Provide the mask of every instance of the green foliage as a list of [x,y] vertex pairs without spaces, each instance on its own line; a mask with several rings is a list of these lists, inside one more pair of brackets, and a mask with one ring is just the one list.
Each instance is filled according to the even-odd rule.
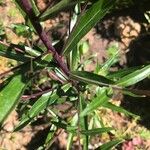
[[84,1],[82,0],[73,0],[75,1],[69,0],[61,0],[61,1],[52,7],[48,8],[41,16],[40,14],[40,21],[44,21],[54,16],[58,13],[66,8],[70,7],[74,5],[80,1]]
[[117,82],[115,83],[118,85],[124,86],[124,87],[132,85],[144,79],[150,75],[150,65],[149,65],[147,66],[146,66],[141,69],[139,69],[127,75],[122,78]]
[[26,115],[24,115],[19,124],[16,128],[15,131],[19,130],[25,126],[31,121],[32,121],[34,117],[35,117],[42,111],[47,107],[53,103],[58,99],[58,94],[57,96],[56,91],[55,91],[52,93],[50,92],[42,95],[34,104],[30,110],[28,111]]
[[75,25],[73,30],[70,35],[63,50],[63,53],[66,55],[68,55],[69,52],[73,50],[74,47],[88,31],[101,19],[105,16],[112,7],[115,1],[111,0],[112,1],[107,0],[103,1],[99,0],[93,4],[87,11],[79,16],[78,20]]
[[93,98],[91,103],[81,112],[80,116],[84,116],[87,115],[98,108],[98,107],[102,106],[102,104],[106,103],[108,101],[109,97],[108,98],[106,92],[107,92],[105,88],[101,90],[95,98]]
[[124,141],[120,140],[113,140],[115,141],[111,141],[104,144],[95,150],[109,150],[113,148],[115,146]]
[[98,66],[97,67],[96,72],[97,74],[106,76],[109,72],[109,69],[115,64],[119,61],[119,49],[118,51],[119,47],[118,49],[118,44],[114,44],[116,45],[110,45],[112,46],[108,47],[107,51],[109,59],[103,64]]
[[[95,70],[91,72],[85,70],[83,66],[86,66],[87,61],[91,59],[87,59],[83,62],[83,56],[88,53],[89,47],[89,42],[82,39],[90,30],[97,23],[108,13],[111,12],[116,5],[115,0],[96,0],[94,1],[78,0],[73,1],[69,0],[62,0],[58,2],[52,7],[48,7],[42,14],[38,9],[34,0],[29,3],[33,11],[26,12],[30,9],[26,9],[22,5],[21,1],[15,0],[14,1],[26,21],[25,24],[14,24],[10,26],[18,36],[22,36],[28,40],[28,42],[34,42],[33,37],[33,33],[37,35],[44,44],[47,49],[47,53],[40,45],[29,45],[21,44],[16,45],[12,44],[6,44],[1,41],[0,44],[0,56],[2,56],[16,60],[20,65],[13,69],[14,72],[8,77],[6,72],[1,76],[5,76],[3,85],[0,90],[0,124],[2,125],[4,121],[15,107],[19,110],[18,103],[23,106],[25,110],[20,118],[20,123],[16,126],[15,131],[20,130],[27,125],[35,121],[39,115],[45,115],[48,119],[47,123],[50,127],[49,133],[45,141],[44,149],[48,149],[51,145],[58,129],[64,129],[68,134],[67,150],[72,149],[73,141],[74,137],[78,137],[82,145],[84,150],[87,150],[93,136],[96,135],[102,136],[103,133],[112,133],[116,131],[104,123],[101,110],[107,109],[133,117],[138,117],[120,106],[115,105],[112,101],[112,97],[115,90],[119,90],[129,95],[137,97],[127,87],[135,84],[150,76],[150,65],[136,67],[119,70],[114,72],[110,72],[111,67],[115,65],[119,60],[119,48],[117,44],[108,47],[107,51],[109,58],[102,64],[97,64]],[[58,13],[66,8],[71,10],[75,7],[75,13],[76,11],[75,19],[72,19],[71,25],[71,33],[69,34],[61,55],[57,53],[49,39],[46,35],[40,24],[40,21],[45,21],[56,15]],[[109,150],[124,141],[120,137],[116,137],[116,140],[110,141],[96,148],[102,150]],[[63,115],[60,115],[62,110],[56,108],[58,105],[62,105],[65,103],[69,103],[75,114],[71,114],[64,119]],[[19,103],[24,97],[27,98],[27,106],[29,103],[31,107],[29,108],[23,103]],[[3,28],[0,32],[3,36]],[[35,102],[30,103],[34,98]],[[83,6],[87,6],[82,10]]]
[[23,24],[12,24],[11,27],[13,30],[18,36],[22,36],[28,38],[32,36],[32,29],[31,29],[27,26]]
[[20,99],[23,93],[23,92],[25,89],[27,83],[26,82],[28,81],[22,81],[24,80],[22,76],[23,75],[16,75],[16,76],[12,78],[10,82],[1,90],[0,95],[0,113],[1,111],[0,118],[0,123],[2,124],[4,120],[8,115],[14,108]]

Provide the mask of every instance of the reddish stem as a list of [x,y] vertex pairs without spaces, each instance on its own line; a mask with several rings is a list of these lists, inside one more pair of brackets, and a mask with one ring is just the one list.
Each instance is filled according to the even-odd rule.
[[69,75],[69,70],[67,66],[63,61],[61,56],[60,56],[52,45],[49,39],[49,38],[44,30],[43,30],[39,20],[34,13],[34,12],[30,3],[28,0],[21,0],[22,5],[24,10],[29,18],[31,22],[39,36],[41,40],[42,40],[48,51],[49,52],[51,52],[52,53],[54,58],[58,65],[61,69],[66,75]]
[[37,97],[47,93],[53,90],[51,89],[47,89],[49,90],[42,91],[34,94],[28,95],[24,95],[22,96],[22,100],[28,100],[37,98]]
[[[17,47],[16,48],[14,44],[13,46],[14,50],[18,52],[24,53],[25,52],[21,49]],[[5,46],[10,47],[13,45],[6,43],[5,43],[2,41],[0,41],[0,45],[1,44]]]

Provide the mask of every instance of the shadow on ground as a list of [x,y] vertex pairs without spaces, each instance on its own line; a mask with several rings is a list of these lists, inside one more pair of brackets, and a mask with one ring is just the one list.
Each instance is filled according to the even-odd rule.
[[[141,98],[125,96],[124,100],[123,100],[121,105],[126,109],[135,114],[140,116],[141,118],[142,119],[138,122],[147,128],[150,129],[150,79],[145,79],[133,87],[133,88],[141,90],[146,90],[146,92],[148,96],[144,98]],[[150,64],[150,34],[146,34],[140,37],[139,37],[133,41],[131,43],[129,46],[130,51],[129,52],[127,55],[127,64],[129,67],[138,66],[146,64]]]

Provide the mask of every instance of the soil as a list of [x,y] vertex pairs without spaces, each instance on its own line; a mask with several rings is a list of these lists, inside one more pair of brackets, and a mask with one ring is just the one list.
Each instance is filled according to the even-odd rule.
[[[96,54],[97,58],[93,60],[91,64],[87,65],[86,70],[91,71],[94,69],[97,59],[99,63],[101,63],[107,59],[107,55],[106,51],[109,46],[116,43],[119,45],[120,53],[120,61],[116,69],[123,68],[130,66],[135,66],[142,65],[150,61],[150,54],[149,52],[150,46],[149,42],[150,36],[148,33],[149,29],[149,25],[144,16],[142,12],[141,13],[133,8],[125,10],[120,12],[116,12],[110,15],[109,14],[90,31],[83,39],[89,41],[89,52],[87,57],[92,54]],[[103,113],[106,122],[110,122],[112,126],[118,129],[118,134],[123,134],[130,137],[126,142],[122,146],[118,147],[118,150],[132,150],[136,149],[145,150],[150,150],[150,135],[149,131],[150,125],[149,118],[150,120],[149,109],[150,103],[149,98],[143,98],[135,99],[128,97],[123,97],[122,93],[117,93],[116,97],[114,97],[114,102],[116,105],[120,105],[124,107],[132,112],[141,116],[141,121],[132,120],[121,114],[115,113],[109,110]],[[0,133],[0,149],[15,150],[29,150],[36,149],[44,144],[40,141],[44,141],[47,135],[49,130],[49,126],[45,125],[43,119],[38,119],[35,124],[29,125],[22,130],[18,132],[13,132],[14,128],[19,122],[19,117],[16,111],[14,111],[5,122]],[[26,42],[23,37],[19,37],[11,30],[9,25],[13,23],[20,23],[25,22],[21,15],[19,17],[18,14],[19,14],[14,4],[10,0],[6,0],[4,5],[0,6],[0,20],[5,28],[7,42],[8,41],[17,45],[20,42]],[[66,39],[65,38],[69,24],[69,12],[62,12],[54,18],[45,22],[44,27],[48,34],[51,38],[51,40],[61,40],[56,47],[60,52]],[[54,143],[50,149],[58,150],[66,148],[66,143],[67,133],[61,129],[56,136]],[[11,61],[0,56],[0,73],[4,72],[10,68],[7,64]],[[43,0],[37,0],[38,6],[41,12],[45,9],[47,4],[51,5],[53,1]],[[149,80],[145,81],[135,86],[140,89],[149,89]],[[96,137],[92,142],[91,149],[94,149],[100,137]],[[106,141],[112,137],[105,137],[101,141]],[[75,139],[74,145],[74,149],[76,149],[77,144]],[[145,137],[145,133],[149,133],[149,137]],[[40,45],[42,41],[38,41]]]

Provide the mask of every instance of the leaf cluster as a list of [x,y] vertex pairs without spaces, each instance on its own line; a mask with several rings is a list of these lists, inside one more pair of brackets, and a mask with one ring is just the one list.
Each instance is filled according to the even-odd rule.
[[[4,83],[0,91],[0,124],[3,125],[3,122],[14,108],[22,109],[23,113],[20,119],[20,123],[16,127],[14,131],[20,130],[27,125],[35,121],[39,115],[47,115],[50,128],[44,147],[45,149],[51,146],[55,134],[60,128],[65,130],[68,134],[67,150],[71,149],[74,137],[78,137],[81,142],[83,149],[88,149],[91,138],[96,135],[102,135],[103,133],[114,134],[115,129],[104,124],[100,114],[101,109],[109,109],[133,117],[138,117],[120,106],[116,106],[112,101],[112,98],[114,91],[119,90],[126,94],[134,96],[140,96],[135,94],[133,90],[128,89],[128,87],[137,83],[150,76],[150,65],[124,69],[114,72],[110,72],[110,68],[119,61],[119,52],[118,47],[114,46],[108,49],[109,55],[110,55],[108,60],[102,64],[97,64],[95,70],[92,72],[85,71],[85,66],[91,59],[86,59],[83,64],[82,59],[84,55],[88,50],[88,44],[81,40],[106,14],[111,12],[116,4],[114,0],[97,0],[93,1],[79,0],[62,0],[53,6],[47,8],[44,12],[40,12],[34,0],[14,0],[14,2],[26,20],[25,24],[18,25],[18,24],[12,26],[13,30],[19,35],[23,36],[33,43],[33,33],[38,35],[41,41],[43,41],[45,48],[38,45],[28,46],[24,44],[21,45],[7,44],[1,41],[0,44],[0,55],[9,58],[16,60],[18,62],[18,66],[5,73],[0,75],[3,79]],[[66,8],[70,10],[75,9],[70,25],[73,26],[62,50],[62,54],[58,54],[54,48],[52,43],[46,38],[44,29],[41,26],[41,22],[48,20]],[[112,148],[123,141],[123,137],[117,137],[117,139],[104,144],[96,148],[102,150],[108,150]],[[70,114],[69,117],[61,116],[61,111],[56,106],[68,103],[70,107],[65,112]],[[73,114],[71,110],[75,110]],[[13,71],[13,74],[8,74]],[[34,102],[30,103],[32,99]]]

